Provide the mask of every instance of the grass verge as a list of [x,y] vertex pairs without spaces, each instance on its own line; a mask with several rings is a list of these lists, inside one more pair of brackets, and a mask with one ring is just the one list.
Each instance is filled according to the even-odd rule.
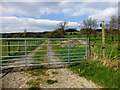
[[80,76],[84,76],[86,78],[91,80],[95,83],[105,88],[120,88],[120,84],[119,79],[120,79],[119,77],[120,73],[104,66],[98,63],[91,61],[93,62],[91,62],[88,64],[84,63],[86,62],[82,62],[79,64],[71,64],[69,67],[72,71],[80,75]]

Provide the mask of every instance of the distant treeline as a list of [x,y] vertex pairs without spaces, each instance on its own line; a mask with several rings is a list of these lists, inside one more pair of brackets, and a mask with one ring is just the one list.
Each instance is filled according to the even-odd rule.
[[[48,31],[45,31],[45,32],[26,32],[26,36],[24,32],[20,32],[20,33],[3,33],[1,34],[2,35],[2,38],[47,38],[47,37],[51,37],[51,34],[53,34],[52,31],[50,31],[48,32]],[[73,28],[66,29],[65,32],[78,32],[79,31]],[[54,31],[53,32],[54,32]],[[53,36],[53,35],[52,36]]]
[[69,29],[64,30],[67,32],[79,32],[79,31],[73,28],[69,28]]
[[[15,33],[4,33],[0,34],[2,37],[3,38],[59,38],[63,37],[64,38],[67,32],[72,32],[70,33],[75,32],[80,32],[81,35],[85,35],[89,32],[85,29],[82,29],[79,31],[73,28],[68,28],[70,29],[66,29],[65,31],[60,30],[62,29],[58,30],[60,29],[53,31],[51,31],[47,32],[49,31],[41,32],[29,32],[23,33],[25,32]],[[91,34],[94,34],[92,35],[96,37],[100,35],[101,37],[101,29],[95,29],[97,30],[93,30],[92,29]],[[112,38],[114,35],[117,35],[118,31],[119,30],[105,30],[106,34],[108,35],[112,34]]]
[[51,33],[49,32],[26,32],[26,36],[24,36],[24,32],[20,32],[22,33],[2,33],[2,38],[25,38],[23,37],[34,38],[32,37],[36,38],[40,38],[42,37],[47,33]]

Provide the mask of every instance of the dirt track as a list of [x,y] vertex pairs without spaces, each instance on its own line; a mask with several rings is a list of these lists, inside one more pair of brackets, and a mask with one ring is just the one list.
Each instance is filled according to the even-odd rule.
[[[81,77],[78,75],[74,73],[70,70],[67,68],[62,68],[58,69],[49,69],[45,72],[49,75],[44,79],[47,79],[43,81],[46,81],[48,79],[53,80],[57,80],[58,82],[59,83],[55,83],[51,85],[46,83],[40,85],[41,88],[98,88],[98,86],[97,86],[93,83],[92,82],[87,80],[83,77]],[[57,67],[56,64],[57,66],[56,58],[53,56],[50,57],[50,58],[55,66]],[[54,54],[54,52],[50,52],[50,54]]]
[[58,83],[55,83],[51,85],[46,83],[47,84],[43,84],[39,87],[44,88],[98,88],[98,86],[97,86],[93,83],[92,82],[87,80],[83,77],[80,77],[76,74],[66,68],[62,68],[60,69],[50,69],[47,71],[47,75],[48,73],[49,75],[47,78],[47,79],[56,80],[58,81]]

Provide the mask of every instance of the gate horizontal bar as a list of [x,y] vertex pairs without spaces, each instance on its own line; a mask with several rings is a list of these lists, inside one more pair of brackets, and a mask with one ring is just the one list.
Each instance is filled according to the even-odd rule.
[[67,39],[72,40],[86,40],[86,38],[0,38],[0,40],[49,40],[47,39],[52,40],[69,40]]
[[[26,51],[10,51],[10,53],[15,53],[24,52]],[[0,52],[3,54],[9,53],[7,52]]]
[[26,51],[29,52],[47,52],[49,50],[44,50],[40,49],[42,50],[37,50],[33,51],[35,50],[31,51]]
[[79,58],[75,59],[70,59],[70,61],[81,60],[86,60],[86,58]]
[[80,54],[86,54],[86,52],[81,52],[77,53],[70,53],[70,55],[78,54],[82,55]]
[[51,54],[51,56],[66,56],[66,54]]
[[20,55],[18,56],[1,56],[1,58],[12,58],[21,57],[25,57],[25,55]]
[[51,52],[56,52],[63,51],[67,51],[67,49],[62,50],[62,49],[58,50],[48,50]]

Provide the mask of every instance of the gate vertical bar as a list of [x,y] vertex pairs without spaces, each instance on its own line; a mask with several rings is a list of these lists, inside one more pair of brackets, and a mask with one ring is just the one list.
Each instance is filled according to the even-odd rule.
[[25,66],[27,66],[27,46],[26,43],[27,45],[26,41],[26,37],[25,39]]
[[68,63],[70,63],[70,39],[68,39]]
[[50,64],[50,40],[48,38],[48,64]]
[[7,40],[8,48],[8,56],[10,56],[10,40]]

